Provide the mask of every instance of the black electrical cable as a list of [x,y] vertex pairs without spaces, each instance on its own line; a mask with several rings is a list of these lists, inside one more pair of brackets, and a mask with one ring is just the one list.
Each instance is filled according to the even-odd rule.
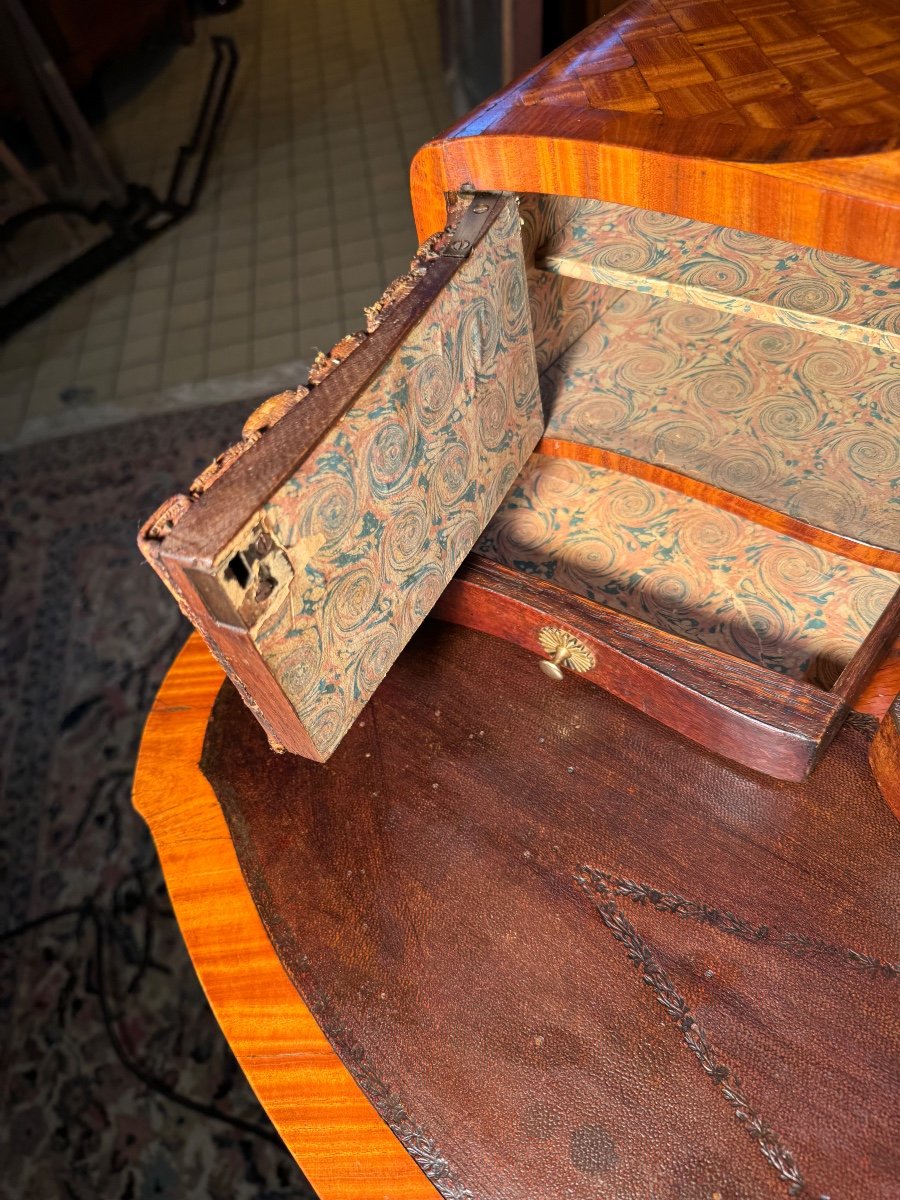
[[94,931],[98,999],[104,1027],[114,1052],[124,1068],[145,1086],[169,1101],[209,1118],[223,1122],[242,1132],[250,1134],[281,1148],[285,1146],[277,1134],[225,1112],[213,1105],[198,1101],[177,1091],[151,1073],[132,1057],[121,1041],[112,1016],[106,991],[105,946],[108,935],[104,921],[104,914],[91,897],[80,904],[51,911],[0,934],[0,944],[11,941],[57,920],[77,916],[81,925],[86,919],[90,922]]
[[57,215],[76,216],[92,224],[100,224],[105,218],[105,213],[98,208],[89,208],[76,201],[60,200],[38,204],[18,212],[0,223],[0,242],[8,241],[22,228],[34,221]]

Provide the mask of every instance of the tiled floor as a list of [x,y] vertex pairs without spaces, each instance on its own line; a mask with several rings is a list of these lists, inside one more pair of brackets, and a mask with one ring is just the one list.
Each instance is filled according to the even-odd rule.
[[209,33],[230,33],[242,57],[227,123],[197,212],[10,340],[0,352],[0,441],[16,444],[153,410],[264,394],[298,382],[314,353],[363,323],[361,311],[406,264],[416,244],[408,192],[408,164],[417,147],[451,120],[440,64],[436,0],[246,0],[236,12],[199,22],[194,45],[177,48],[147,86],[116,108],[98,132],[130,178],[164,188],[176,150],[191,126],[209,64]]

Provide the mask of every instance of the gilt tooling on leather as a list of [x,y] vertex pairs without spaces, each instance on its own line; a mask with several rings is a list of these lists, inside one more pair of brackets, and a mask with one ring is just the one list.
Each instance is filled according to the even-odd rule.
[[264,737],[229,688],[221,694],[207,736],[202,766],[223,806],[246,878],[274,946],[295,983],[355,1079],[441,1193],[452,1200],[598,1200],[780,1200],[787,1197],[892,1200],[900,1168],[895,1126],[899,936],[893,899],[900,884],[900,828],[880,797],[866,762],[871,726],[851,718],[807,782],[780,784],[706,753],[574,674],[564,687],[549,685],[529,654],[498,639],[427,622],[326,766],[269,755]]
[[649,622],[654,626],[801,679],[806,678],[830,684],[854,654],[900,584],[900,576],[823,551],[691,497],[627,475],[562,458],[533,455],[476,546],[477,551],[508,566]]
[[290,562],[291,584],[269,608],[251,631],[258,649],[322,755],[330,753],[462,561],[504,495],[540,435],[542,424],[516,204],[508,204],[489,232],[353,406],[291,478],[261,509],[262,524]]

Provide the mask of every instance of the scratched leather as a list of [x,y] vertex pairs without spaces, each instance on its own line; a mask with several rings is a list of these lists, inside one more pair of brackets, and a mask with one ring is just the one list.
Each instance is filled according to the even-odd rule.
[[554,686],[537,670],[534,658],[505,641],[427,621],[327,765],[270,754],[263,734],[229,685],[220,694],[207,735],[202,765],[224,807],[246,879],[281,960],[354,1077],[445,1197],[487,1200],[702,1200],[795,1196],[882,1200],[897,1196],[898,991],[900,828],[879,796],[865,764],[871,725],[853,717],[805,784],[779,784],[706,753],[573,675]]

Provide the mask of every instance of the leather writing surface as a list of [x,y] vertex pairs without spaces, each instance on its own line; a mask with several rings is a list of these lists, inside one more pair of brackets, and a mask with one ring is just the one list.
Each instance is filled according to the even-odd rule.
[[900,1171],[895,1125],[900,1039],[898,1007],[900,828],[879,795],[866,763],[871,727],[853,717],[806,783],[778,784],[705,753],[575,676],[550,686],[527,654],[490,637],[429,621],[399,660],[328,766],[275,758],[229,688],[221,693],[207,736],[202,766],[224,807],[245,876],[281,960],[356,1080],[442,1193],[453,1200],[671,1200],[892,1199]]

